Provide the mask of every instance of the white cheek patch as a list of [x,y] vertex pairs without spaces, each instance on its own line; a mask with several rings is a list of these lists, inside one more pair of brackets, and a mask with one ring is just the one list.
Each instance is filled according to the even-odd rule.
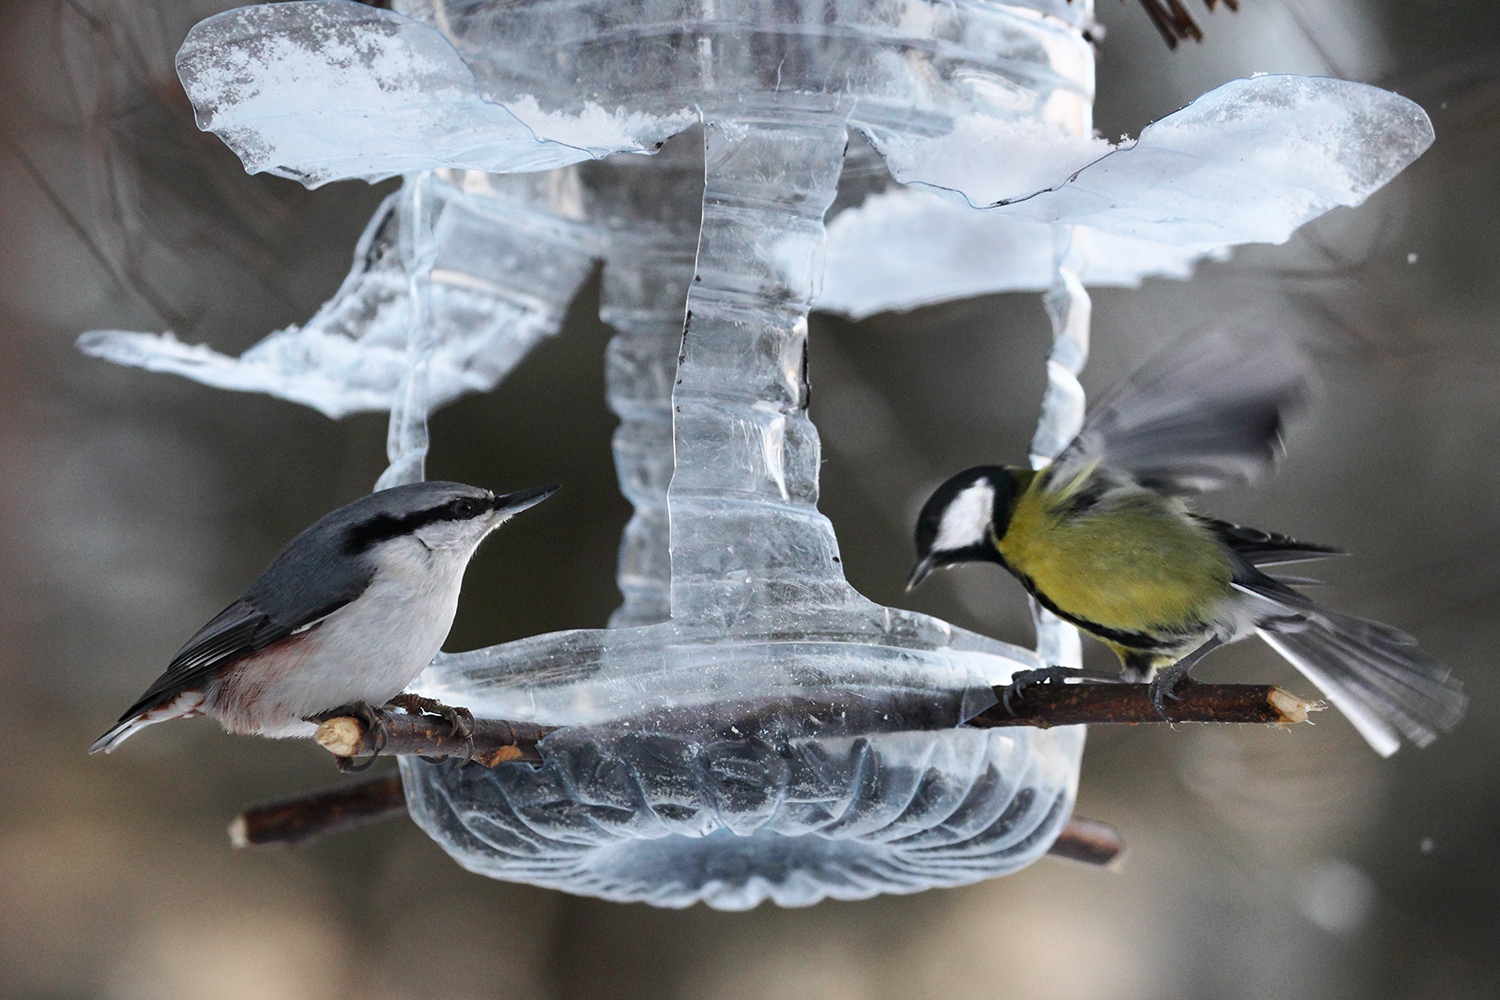
[[993,487],[987,482],[981,481],[969,486],[959,493],[944,511],[937,536],[932,546],[932,551],[952,551],[966,548],[984,541],[993,516],[995,495]]
[[476,546],[491,529],[488,520],[475,519],[464,521],[441,521],[421,527],[415,534],[418,540],[429,549],[440,550],[471,549]]

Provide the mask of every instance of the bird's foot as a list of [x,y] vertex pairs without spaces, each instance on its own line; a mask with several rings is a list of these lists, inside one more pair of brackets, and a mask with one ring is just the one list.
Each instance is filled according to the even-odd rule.
[[466,708],[449,706],[437,700],[409,692],[403,692],[390,699],[388,706],[399,708],[412,716],[426,714],[442,718],[450,726],[453,739],[464,743],[467,751],[463,763],[467,764],[473,757],[475,750],[473,735],[474,729],[474,718],[471,711]]
[[449,706],[437,700],[411,693],[401,693],[392,698],[388,704],[413,715],[427,714],[441,717],[451,726],[455,738],[472,741],[474,718],[471,711],[466,708]]
[[1060,666],[1050,667],[1016,672],[1012,675],[1011,682],[1001,691],[1001,700],[1004,708],[1013,717],[1016,713],[1012,706],[1012,700],[1024,699],[1024,692],[1027,687],[1037,684],[1063,683],[1071,679],[1078,679],[1101,683],[1124,683],[1120,675]]
[[1171,722],[1167,710],[1169,701],[1180,702],[1183,697],[1176,692],[1182,688],[1194,686],[1198,683],[1188,675],[1189,666],[1180,663],[1161,671],[1149,684],[1149,693],[1154,706],[1164,721]]
[[370,769],[385,748],[389,737],[388,723],[382,712],[364,701],[358,701],[317,715],[306,717],[306,721],[320,724],[336,718],[351,717],[359,720],[367,734],[373,738],[374,748],[369,758],[364,763],[356,765],[351,757],[340,757],[336,759],[339,770],[346,773],[357,773]]

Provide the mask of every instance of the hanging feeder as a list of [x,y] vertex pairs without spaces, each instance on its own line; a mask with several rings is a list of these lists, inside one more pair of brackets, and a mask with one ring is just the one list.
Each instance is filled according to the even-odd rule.
[[814,305],[856,315],[1003,289],[1043,289],[1056,336],[1032,461],[1044,465],[1079,428],[1090,309],[1085,284],[1134,284],[1147,275],[1186,276],[1194,260],[1246,241],[1282,242],[1303,221],[1374,192],[1431,143],[1430,124],[1416,105],[1377,89],[1323,78],[1264,77],[1228,84],[1117,148],[1092,137],[1093,60],[1089,3],[896,0],[643,0],[397,1],[396,11],[321,0],[231,10],[197,25],[179,53],[179,71],[200,119],[255,169],[315,183],[405,176],[366,230],[345,286],[307,325],[277,332],[236,360],[165,337],[105,330],[83,338],[89,353],[234,389],[269,392],[333,414],[390,408],[388,486],[421,478],[430,407],[495,386],[537,341],[556,332],[567,304],[598,261],[604,262],[602,316],[617,332],[607,354],[617,473],[635,512],[619,549],[622,604],[607,629],[560,632],[437,659],[413,687],[481,717],[564,727],[543,742],[544,764],[484,768],[401,760],[411,814],[460,864],[480,873],[614,899],[739,909],[770,899],[787,906],[960,884],[1016,870],[1045,853],[1073,808],[1083,729],[962,729],[1016,670],[1079,662],[1077,632],[1042,614],[1034,653],[863,598],[845,582],[832,525],[816,510],[819,440],[808,416],[807,314]]

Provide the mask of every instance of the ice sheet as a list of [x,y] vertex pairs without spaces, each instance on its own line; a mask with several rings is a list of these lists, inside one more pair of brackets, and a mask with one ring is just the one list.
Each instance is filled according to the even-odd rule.
[[499,173],[548,169],[617,152],[648,151],[694,119],[687,111],[666,122],[643,114],[619,119],[588,108],[576,115],[548,115],[523,102],[508,108],[489,100],[448,39],[429,26],[394,12],[343,0],[241,7],[210,18],[194,26],[178,55],[178,73],[195,108],[200,128],[218,134],[253,172],[264,171],[299,180],[311,186],[346,178],[376,179],[418,170],[455,167]]
[[[1053,225],[958,206],[918,188],[900,187],[881,192],[833,217],[829,224],[824,284],[816,304],[819,309],[861,318],[886,310],[899,310],[954,299],[1011,291],[1040,291],[1050,288],[1055,278],[1055,238]],[[1224,257],[1226,249],[1177,246],[1079,226],[1074,228],[1089,248],[1081,267],[1081,278],[1088,287],[1135,287],[1148,277],[1187,279],[1197,261]]]
[[[431,406],[441,406],[464,393],[493,389],[539,340],[556,333],[568,305],[600,253],[597,231],[582,224],[582,194],[576,170],[516,176],[449,173],[433,180],[437,255],[427,286],[433,345],[427,377]],[[120,363],[180,375],[220,388],[267,393],[313,407],[333,418],[360,411],[389,410],[408,363],[407,345],[413,307],[409,270],[401,252],[404,192],[389,197],[372,218],[355,250],[352,270],[335,296],[305,324],[276,331],[237,358],[171,336],[96,330],[79,339],[85,353]]]
[[[1328,78],[1268,75],[1227,82],[1181,110],[1146,127],[1137,141],[1128,142],[1048,189],[1032,195],[994,194],[1011,184],[990,185],[973,163],[991,154],[980,143],[962,141],[978,134],[971,126],[962,136],[932,140],[885,155],[897,179],[1018,218],[1051,223],[1079,223],[1111,232],[1183,246],[1218,247],[1247,242],[1283,243],[1298,226],[1340,205],[1356,205],[1383,186],[1431,145],[1435,133],[1421,107],[1399,95],[1367,85]],[[1049,142],[1044,131],[1027,132],[1034,148],[1022,146],[1018,154],[1067,160],[1076,141],[1056,131]]]
[[1230,247],[1249,242],[1283,243],[1298,226],[1336,207],[1358,205],[1418,157],[1434,140],[1430,122],[1422,108],[1394,93],[1327,77],[1262,76],[1223,85],[1116,147],[1071,136],[1058,127],[1037,122],[1023,126],[965,116],[945,136],[897,136],[866,129],[896,179],[913,187],[882,191],[832,219],[829,228],[828,271],[819,307],[858,317],[969,295],[1048,288],[1052,281],[1052,225],[1075,224],[1086,250],[1078,264],[1087,286],[1136,285],[1147,276],[1186,278],[1197,260],[1222,256]]

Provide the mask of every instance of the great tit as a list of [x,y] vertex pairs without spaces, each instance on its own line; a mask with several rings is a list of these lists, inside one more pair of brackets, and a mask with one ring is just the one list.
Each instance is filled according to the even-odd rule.
[[[1203,516],[1190,510],[1183,497],[1257,479],[1277,461],[1285,417],[1307,397],[1309,382],[1301,356],[1285,340],[1234,338],[1214,334],[1158,358],[1088,416],[1079,434],[1050,465],[1039,471],[1009,466],[971,467],[944,482],[924,505],[915,530],[917,559],[907,585],[914,588],[935,568],[976,561],[997,563],[1016,577],[1039,604],[1098,639],[1119,655],[1124,680],[1151,681],[1158,707],[1200,658],[1217,647],[1257,634],[1302,672],[1383,756],[1395,752],[1402,736],[1422,747],[1458,723],[1467,705],[1460,682],[1398,628],[1320,607],[1293,585],[1312,582],[1267,573],[1263,568],[1338,554],[1337,550]],[[1050,680],[1070,673],[1060,668],[1041,672]]]

